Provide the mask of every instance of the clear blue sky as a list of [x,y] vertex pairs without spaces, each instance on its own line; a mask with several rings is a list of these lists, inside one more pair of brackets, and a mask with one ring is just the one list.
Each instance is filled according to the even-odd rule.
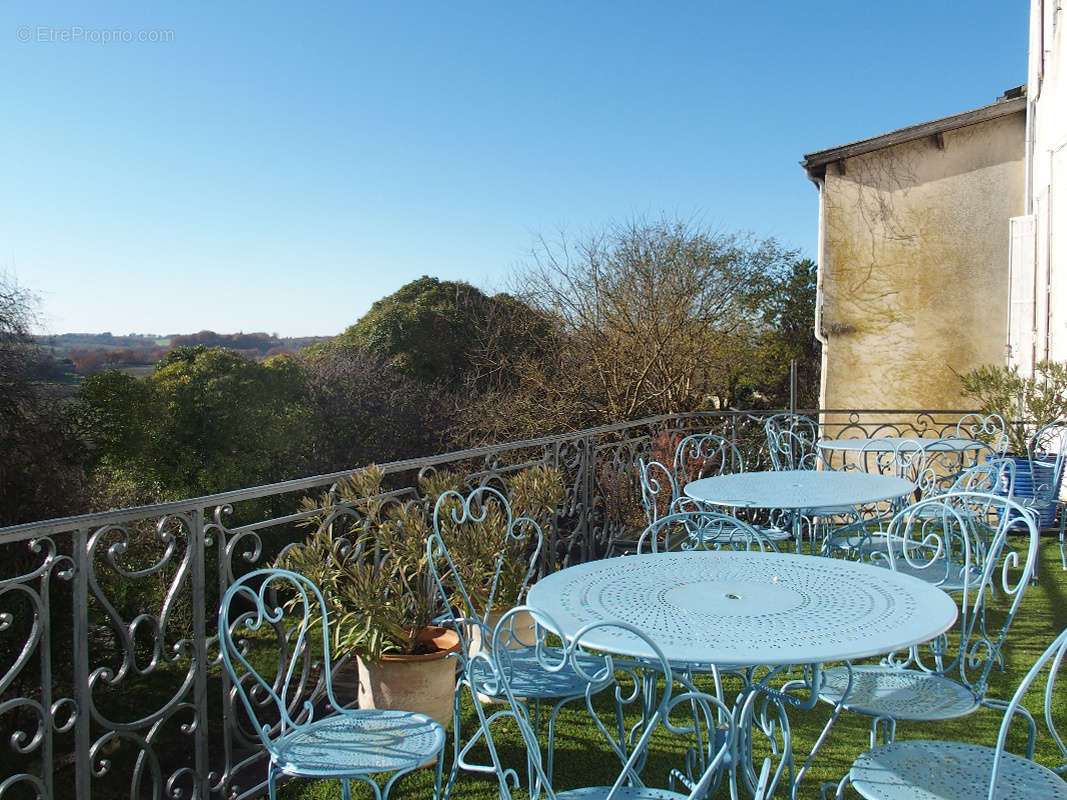
[[722,231],[747,230],[815,256],[818,195],[798,164],[802,154],[983,105],[1026,79],[1027,2],[830,2],[456,2],[393,0],[317,5],[222,1],[210,3],[5,3],[0,12],[4,188],[0,195],[0,268],[39,295],[50,332],[268,331],[286,335],[335,334],[359,318],[374,301],[424,273],[500,290],[539,234],[586,233],[634,216],[680,216]]

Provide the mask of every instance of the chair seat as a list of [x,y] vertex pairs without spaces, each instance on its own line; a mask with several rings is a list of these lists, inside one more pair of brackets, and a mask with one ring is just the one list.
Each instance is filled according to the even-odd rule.
[[[848,531],[844,533],[834,533],[828,538],[825,546],[828,551],[833,550],[855,555],[874,565],[890,568],[887,542],[884,530],[868,531]],[[949,562],[945,559],[936,559],[928,564],[924,564],[922,556],[916,553],[912,559],[918,566],[909,563],[898,554],[895,560],[894,571],[906,574],[937,586],[947,592],[961,592],[964,587],[963,575],[964,565],[959,562]],[[969,585],[974,588],[981,580],[981,571],[973,568]]]
[[[849,776],[854,789],[869,800],[972,800],[987,797],[995,750],[989,747],[952,742],[912,740],[893,743],[864,752],[853,764]],[[1001,759],[995,796],[999,800],[1067,800],[1067,783],[1051,770],[1034,762],[1005,752]]]
[[774,525],[766,526],[754,526],[759,533],[768,541],[776,543],[784,541],[792,538],[792,531],[782,527]]
[[[508,682],[515,696],[523,699],[553,698],[582,695],[590,682],[576,673],[573,666],[575,662],[587,666],[594,675],[603,665],[603,659],[593,656],[585,658],[579,656],[570,658],[565,667],[557,671],[549,671],[544,665],[550,666],[563,662],[563,649],[554,647],[542,647],[539,661],[536,647],[509,649],[507,662],[502,666],[508,670]],[[492,681],[492,674],[488,662],[478,659],[471,662],[479,693],[493,699],[503,699],[503,692],[495,693],[486,691]]]
[[425,715],[402,711],[359,709],[327,717],[291,731],[274,741],[273,757],[278,769],[287,774],[296,776],[339,777],[415,768],[426,763],[441,753],[445,742],[445,732],[441,725]]
[[[954,718],[970,714],[980,706],[974,695],[968,688],[948,678],[919,671],[878,666],[859,666],[852,669],[853,681],[844,708],[869,715],[911,720],[933,720]],[[824,701],[835,704],[840,701],[848,683],[848,669],[838,666],[823,673],[824,683],[819,695]]]
[[[616,790],[613,796],[616,800],[685,800],[689,795],[661,789],[644,787],[624,786]],[[600,800],[607,797],[613,787],[607,786],[599,786],[597,787],[587,787],[563,791],[556,794],[558,800]]]
[[[898,557],[895,564],[896,572],[914,577],[936,586],[946,592],[962,592],[964,588],[964,563],[949,562],[945,559],[937,559],[927,564],[921,564],[921,558],[913,559],[920,562],[918,566],[912,564]],[[980,583],[982,577],[980,571],[972,569],[970,578],[967,584],[972,590]],[[889,568],[888,558],[872,560],[872,563]]]
[[800,513],[805,514],[810,514],[814,516],[828,516],[855,515],[857,510],[855,506],[823,506],[805,509]]
[[[857,530],[850,526],[844,526],[844,530],[838,529],[832,532],[825,540],[824,548],[828,551],[839,551],[868,560],[872,563],[879,563],[883,557],[887,559],[885,532],[876,528],[869,530],[865,528]],[[864,525],[873,523],[877,525],[878,519],[871,521],[864,521]],[[875,558],[869,558],[874,553],[880,554]]]

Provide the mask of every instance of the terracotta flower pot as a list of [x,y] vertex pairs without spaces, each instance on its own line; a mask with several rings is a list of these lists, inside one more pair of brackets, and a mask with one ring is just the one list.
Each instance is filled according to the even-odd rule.
[[[514,639],[509,642],[509,647],[532,646],[536,644],[537,638],[534,618],[527,612],[521,612],[514,617],[512,628]],[[483,630],[480,626],[472,625],[468,629],[469,655],[473,655],[482,650],[488,648],[489,642],[483,643]],[[485,624],[490,630],[494,629],[506,611],[495,611],[489,613]]]
[[358,672],[358,703],[360,708],[406,710],[426,714],[439,722],[447,729],[452,719],[452,705],[456,676],[455,660],[447,658],[448,654],[459,650],[460,640],[457,632],[439,627],[430,627],[419,636],[420,641],[433,643],[438,649],[430,653],[419,655],[386,654],[379,663],[369,663],[357,658]]

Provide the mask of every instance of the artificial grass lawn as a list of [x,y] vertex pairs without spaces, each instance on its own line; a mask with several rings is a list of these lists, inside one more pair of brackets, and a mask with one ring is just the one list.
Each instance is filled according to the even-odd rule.
[[[1062,570],[1057,540],[1048,536],[1042,542],[1038,585],[1027,587],[1019,612],[1010,630],[1004,651],[1005,669],[993,668],[988,696],[1008,700],[1035,659],[1067,625],[1067,573]],[[619,764],[589,721],[588,713],[580,702],[573,703],[560,714],[556,735],[554,787],[557,791],[582,786],[611,784],[618,775]],[[827,781],[837,782],[846,772],[854,759],[868,746],[869,717],[843,712],[801,784],[801,798],[818,798],[820,785]],[[927,723],[899,723],[896,739],[929,738],[994,745],[1002,719],[1001,711],[983,708],[970,716],[951,721]],[[661,730],[651,744],[649,760],[642,775],[648,785],[667,788],[666,775],[671,768],[682,766],[683,745]],[[794,755],[799,768],[828,718],[832,706],[821,702],[810,711],[790,710]],[[323,800],[341,797],[339,781],[312,781],[295,779],[278,787],[281,800]],[[449,800],[494,800],[500,793],[494,777],[460,771]],[[525,779],[525,752],[513,724],[505,724],[493,734],[502,759]],[[401,780],[390,795],[397,800],[428,800],[432,794],[432,770],[423,770]],[[1049,767],[1059,766],[1065,761],[1039,718],[1036,760]],[[1054,720],[1067,720],[1067,689],[1060,686],[1053,700]],[[1041,710],[1044,680],[1038,681],[1027,698],[1027,706],[1036,717]],[[464,705],[464,731],[472,730],[475,716],[468,697]],[[999,584],[991,609],[1002,609],[1008,604]],[[353,797],[371,798],[370,789],[353,784]],[[451,735],[446,749],[445,778],[451,761]],[[725,784],[712,797],[717,800],[730,796]],[[524,786],[513,792],[518,799],[528,796]],[[1016,736],[1014,750],[1021,751],[1022,736]],[[727,684],[726,697],[732,697],[731,684]],[[781,787],[775,797],[788,796]],[[1012,541],[1016,548],[1024,546],[1021,540]],[[859,797],[850,791],[846,796]]]

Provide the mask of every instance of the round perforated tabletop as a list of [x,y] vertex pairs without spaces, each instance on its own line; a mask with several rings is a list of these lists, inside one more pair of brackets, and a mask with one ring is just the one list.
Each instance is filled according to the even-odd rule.
[[[576,565],[547,576],[532,587],[526,603],[549,617],[557,634],[570,641],[588,623],[619,619],[644,631],[672,662],[775,665],[839,661],[883,654],[929,640],[948,629],[957,618],[956,604],[947,594],[925,582],[881,567],[829,558],[765,552],[703,551],[616,557]],[[617,628],[604,628],[581,638],[589,647],[628,656],[647,657],[652,655],[638,639]]]
[[859,505],[902,497],[914,491],[916,484],[901,478],[855,471],[811,470],[783,470],[779,471],[755,471],[703,478],[686,484],[683,491],[688,497],[721,506],[784,509],[802,509],[838,506]]

